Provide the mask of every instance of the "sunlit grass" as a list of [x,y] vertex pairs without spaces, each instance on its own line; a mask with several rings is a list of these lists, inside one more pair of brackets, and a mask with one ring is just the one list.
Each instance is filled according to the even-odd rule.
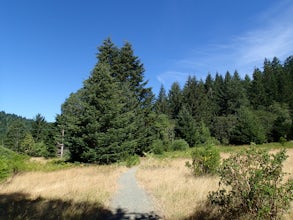
[[[143,159],[137,173],[137,177],[140,185],[148,191],[153,197],[157,206],[166,219],[188,219],[193,216],[194,212],[200,209],[207,209],[204,205],[209,191],[215,191],[218,187],[218,177],[214,176],[196,177],[192,176],[190,170],[185,166],[186,158],[157,158],[149,156],[149,157]],[[287,152],[288,158],[284,163],[284,171],[290,173],[290,177],[293,177],[293,149],[288,149]],[[291,213],[285,216],[285,219],[293,219],[293,208],[291,208]],[[222,157],[228,157],[230,153],[221,153]],[[267,148],[272,146],[264,146]]]
[[0,185],[0,193],[4,194],[15,193],[22,193],[30,195],[33,198],[41,197],[51,199],[71,200],[77,202],[97,202],[107,206],[112,195],[117,189],[117,180],[120,174],[126,168],[114,166],[88,166],[86,167],[78,167],[49,172],[33,171],[35,172],[26,172],[15,176],[7,182]]

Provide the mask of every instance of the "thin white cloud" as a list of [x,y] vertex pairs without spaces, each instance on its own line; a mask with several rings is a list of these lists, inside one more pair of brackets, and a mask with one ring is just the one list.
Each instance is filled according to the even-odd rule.
[[[262,13],[255,22],[255,28],[244,32],[236,36],[232,36],[228,42],[222,42],[215,44],[205,45],[205,48],[196,48],[190,57],[183,58],[177,61],[174,70],[163,73],[158,76],[158,80],[163,84],[173,78],[173,81],[184,81],[189,74],[182,74],[182,72],[195,73],[197,78],[205,78],[207,73],[217,73],[225,74],[226,71],[234,72],[236,70],[243,76],[246,74],[252,74],[254,67],[262,68],[264,59],[266,58],[271,59],[276,56],[282,61],[292,54],[293,56],[293,27],[292,23],[293,19],[293,1],[280,1],[268,10]],[[179,79],[181,75],[185,79]]]
[[157,80],[167,88],[169,89],[172,84],[172,83],[177,82],[181,85],[183,85],[188,77],[189,73],[185,72],[171,71],[167,71],[162,73],[157,76]]

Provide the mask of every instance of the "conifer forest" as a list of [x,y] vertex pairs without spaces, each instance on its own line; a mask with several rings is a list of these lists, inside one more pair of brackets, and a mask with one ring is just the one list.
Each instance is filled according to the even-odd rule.
[[168,92],[162,85],[158,94],[154,94],[144,75],[145,70],[142,61],[135,54],[132,45],[128,42],[118,48],[109,37],[98,47],[96,64],[93,68],[88,79],[83,82],[83,86],[77,91],[71,93],[61,106],[61,112],[54,123],[48,123],[41,114],[36,115],[34,119],[27,119],[0,111],[0,139],[2,145],[15,151],[33,156],[54,157],[57,152],[57,145],[63,143],[71,161],[104,164],[114,163],[125,159],[130,156],[137,155],[141,156],[150,152],[158,154],[167,151],[171,151],[174,142],[179,140],[187,143],[189,147],[196,147],[204,144],[239,145],[254,143],[258,144],[270,142],[293,140],[293,128],[292,124],[293,114],[293,55],[282,61],[276,57],[271,60],[264,58],[263,66],[255,68],[253,72],[242,78],[238,72],[214,73],[208,73],[205,79],[197,78],[194,74],[188,77],[184,85],[174,82]]

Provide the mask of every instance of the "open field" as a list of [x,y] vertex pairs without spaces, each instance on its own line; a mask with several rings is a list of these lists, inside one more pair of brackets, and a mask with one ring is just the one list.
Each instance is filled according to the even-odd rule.
[[[25,171],[14,176],[0,184],[0,220],[4,216],[9,219],[104,219],[104,216],[115,216],[108,207],[110,198],[118,190],[118,178],[127,168],[123,166],[113,165],[105,166],[101,166],[77,164],[65,164],[33,157],[25,167]],[[161,211],[157,213],[167,219],[201,219],[198,214],[207,213],[205,205],[206,198],[209,191],[217,190],[218,184],[218,178],[210,176],[195,178],[187,167],[185,167],[185,162],[190,159],[190,155],[191,149],[186,152],[169,152],[163,156],[157,156],[149,155],[141,159],[136,176],[139,183],[152,197],[156,207]],[[284,171],[290,173],[293,178],[293,148],[286,150],[289,157],[284,164]],[[221,154],[221,158],[227,158],[230,153],[240,148],[228,147]],[[285,219],[293,219],[293,207],[291,212]]]
[[[141,163],[140,167],[137,173],[137,178],[141,186],[145,188],[152,196],[164,217],[167,219],[192,219],[195,211],[205,209],[204,205],[208,192],[211,191],[216,190],[218,186],[218,181],[217,177],[193,177],[191,174],[189,169],[184,166],[187,159],[180,158],[172,159],[145,158]],[[289,157],[284,164],[284,171],[291,173],[290,177],[293,177],[293,149],[288,149],[287,153]],[[291,212],[285,219],[293,219],[293,207]],[[223,153],[222,156],[227,157],[229,153]]]
[[[8,212],[11,219],[30,219],[35,216],[38,218],[55,219],[61,217],[61,219],[81,219],[85,218],[96,219],[98,212],[109,212],[106,209],[109,203],[109,200],[118,187],[117,179],[126,168],[115,166],[89,166],[85,167],[78,167],[50,172],[29,172],[17,175],[0,185],[0,209],[4,207],[0,212],[0,220],[1,218],[1,212]],[[36,213],[23,213],[26,208],[28,212],[32,210]]]

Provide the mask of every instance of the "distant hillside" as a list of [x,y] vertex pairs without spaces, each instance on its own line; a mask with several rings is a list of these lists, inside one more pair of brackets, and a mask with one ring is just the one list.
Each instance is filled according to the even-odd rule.
[[13,114],[5,113],[4,111],[0,111],[0,145],[2,145],[2,142],[6,132],[9,126],[15,121],[20,121],[24,123],[27,128],[30,128],[33,120],[29,119],[27,119],[23,117]]

